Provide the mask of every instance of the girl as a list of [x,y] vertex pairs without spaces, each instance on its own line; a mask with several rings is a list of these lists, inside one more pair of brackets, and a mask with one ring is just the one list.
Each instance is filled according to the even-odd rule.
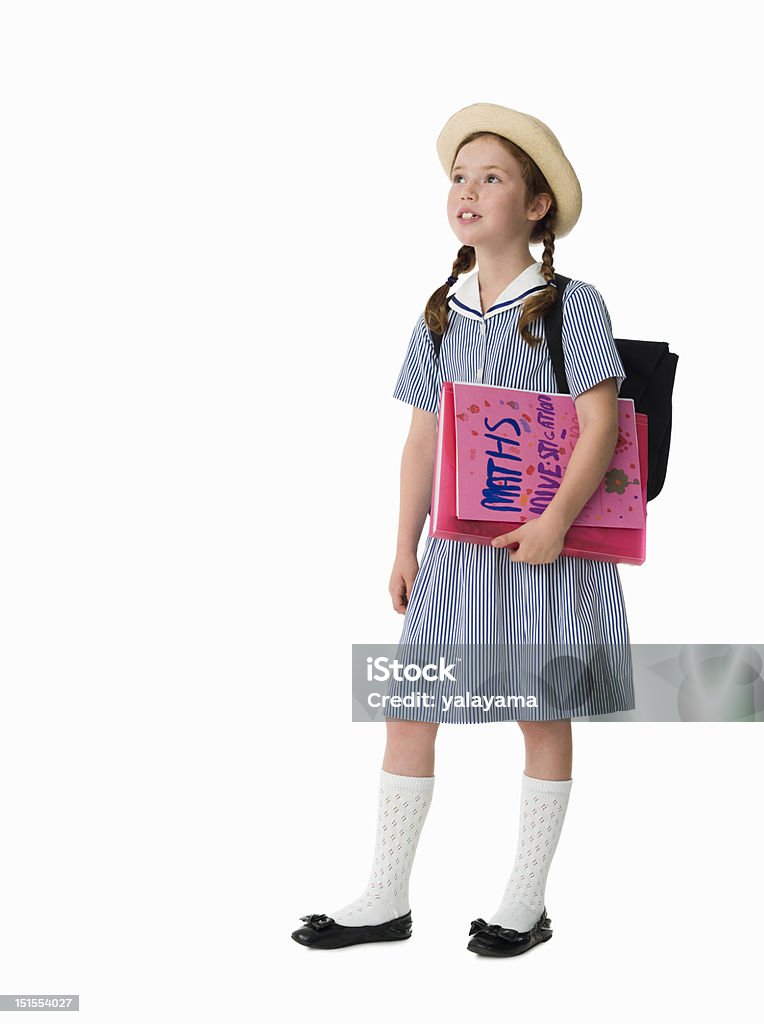
[[[501,696],[532,694],[537,701],[387,707],[387,744],[379,777],[376,843],[368,885],[356,899],[329,914],[308,914],[291,937],[304,945],[327,948],[410,937],[409,875],[434,788],[434,745],[439,724],[517,720],[525,741],[525,770],[521,780],[518,843],[509,879],[493,916],[472,921],[467,949],[485,956],[514,956],[551,937],[545,902],[546,880],[563,824],[572,785],[571,719],[635,708],[627,619],[617,564],[562,556],[564,535],[603,477],[617,444],[617,398],[625,373],[602,296],[590,283],[572,279],[563,292],[563,362],[581,433],[557,492],[543,513],[486,546],[428,537],[420,568],[416,553],[430,501],[436,442],[436,419],[442,381],[465,381],[547,392],[559,390],[547,346],[543,316],[557,298],[553,261],[555,238],[568,234],[578,220],[581,207],[581,186],[555,135],[537,118],[497,105],[479,102],[451,116],[437,139],[438,156],[450,180],[447,208],[449,223],[461,244],[447,282],[433,293],[414,328],[393,395],[413,406],[410,430],[403,450],[397,551],[389,587],[395,609],[405,616],[401,645],[461,645],[472,650],[513,650],[524,644],[593,646],[597,653],[596,669],[578,656],[558,661],[569,673],[561,685],[510,670],[508,659],[493,661],[487,676],[467,657],[460,684],[465,690]],[[528,250],[532,243],[543,243],[542,259],[536,262]],[[477,265],[479,269],[449,295],[449,288]],[[437,354],[428,328],[444,336]]]

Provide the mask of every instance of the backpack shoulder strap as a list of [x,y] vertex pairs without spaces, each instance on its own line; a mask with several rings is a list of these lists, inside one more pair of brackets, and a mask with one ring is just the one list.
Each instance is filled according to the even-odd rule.
[[562,294],[570,279],[560,274],[555,272],[555,280],[557,287],[557,298],[555,303],[545,315],[545,326],[547,343],[554,370],[559,392],[566,394],[570,393],[564,369],[564,363],[562,343]]
[[428,327],[428,332],[432,341],[435,353],[436,359],[440,356],[439,355],[443,335],[435,332]]

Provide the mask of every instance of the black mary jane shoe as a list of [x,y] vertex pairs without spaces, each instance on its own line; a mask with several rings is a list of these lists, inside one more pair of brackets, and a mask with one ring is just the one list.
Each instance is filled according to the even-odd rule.
[[412,920],[410,911],[404,915],[378,925],[370,926],[346,926],[338,924],[334,919],[324,914],[311,914],[299,918],[307,924],[291,933],[291,937],[300,944],[316,948],[334,949],[361,943],[400,940],[411,937]]
[[529,931],[522,932],[495,924],[488,924],[482,917],[472,921],[469,933],[472,937],[467,945],[467,949],[481,955],[507,957],[521,954],[540,942],[548,941],[554,932],[550,929],[551,919],[546,916],[546,910],[544,906],[541,916]]

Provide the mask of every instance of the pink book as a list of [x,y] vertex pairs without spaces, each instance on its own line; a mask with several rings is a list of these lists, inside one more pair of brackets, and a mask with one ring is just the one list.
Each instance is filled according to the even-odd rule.
[[[569,395],[456,382],[452,385],[456,435],[457,516],[462,519],[520,523],[541,515],[556,494],[580,434],[574,399]],[[645,515],[641,490],[634,402],[630,399],[618,399],[619,437],[610,463],[601,482],[572,525],[639,528],[645,525]]]
[[[580,432],[574,399],[567,395],[446,381],[442,385],[438,418],[437,452],[432,487],[429,536],[488,545],[493,539],[540,515],[553,497]],[[647,416],[635,412],[632,398],[619,398],[619,442],[602,482],[566,533],[562,555],[641,565],[645,558],[647,487]]]

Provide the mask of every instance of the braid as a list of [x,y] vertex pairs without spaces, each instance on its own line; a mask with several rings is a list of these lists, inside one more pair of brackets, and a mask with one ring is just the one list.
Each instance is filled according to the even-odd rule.
[[554,268],[553,264],[555,235],[550,225],[545,224],[543,236],[543,252],[541,261],[542,265],[541,272],[549,284],[554,278]]
[[524,340],[534,348],[542,339],[531,333],[528,326],[533,320],[542,319],[545,314],[557,300],[557,289],[554,285],[554,267],[553,263],[555,234],[553,229],[556,210],[554,202],[540,223],[538,230],[542,231],[543,251],[541,272],[548,284],[547,288],[530,296],[523,305],[518,323],[518,328]]
[[[444,335],[448,324],[448,306],[447,301],[450,285],[447,281],[433,292],[426,305],[424,314],[425,322],[428,328],[438,335]],[[467,245],[461,246],[453,263],[450,277],[457,277],[472,270],[476,263],[476,259],[474,247]]]

